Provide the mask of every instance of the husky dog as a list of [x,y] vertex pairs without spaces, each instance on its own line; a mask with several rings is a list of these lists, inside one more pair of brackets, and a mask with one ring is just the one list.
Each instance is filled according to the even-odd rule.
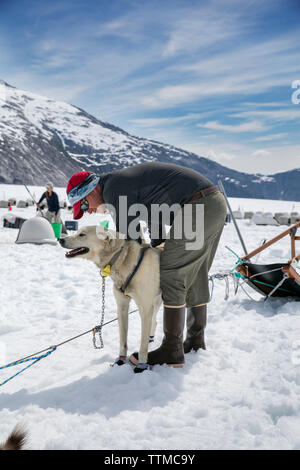
[[0,444],[0,450],[21,450],[26,441],[26,432],[21,426],[17,425],[13,430],[7,439],[5,443]]
[[[81,257],[93,261],[101,271],[105,268],[110,269],[110,275],[114,284],[113,290],[117,305],[120,341],[119,356],[115,362],[120,366],[126,361],[127,355],[128,313],[130,300],[133,299],[138,307],[141,318],[141,339],[139,353],[139,362],[141,366],[147,363],[149,337],[154,337],[156,325],[156,315],[162,302],[159,277],[160,250],[142,245],[135,241],[123,239],[118,233],[100,226],[88,226],[80,229],[76,234],[59,239],[61,246],[71,250],[66,253],[67,258]],[[127,281],[139,263],[143,250],[145,254],[135,274],[127,285]]]

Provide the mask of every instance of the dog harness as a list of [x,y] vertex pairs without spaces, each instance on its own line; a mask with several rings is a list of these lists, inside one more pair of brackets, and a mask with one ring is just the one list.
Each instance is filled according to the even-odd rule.
[[131,274],[128,276],[124,284],[121,286],[120,291],[123,293],[125,293],[125,291],[128,286],[132,280],[139,268],[142,262],[145,252],[149,247],[145,247],[141,249],[140,255],[137,263]]
[[101,272],[102,276],[106,277],[111,275],[111,268],[118,258],[121,253],[123,249],[123,245],[122,248],[114,254],[110,261],[105,267],[101,269]]
[[[134,277],[140,266],[143,260],[145,252],[149,247],[143,247],[140,252],[140,254],[136,265],[131,273],[127,278],[126,280],[120,288],[119,290],[123,293],[125,293],[125,291]],[[113,265],[116,261],[121,253],[123,249],[123,247],[116,253],[115,253],[110,261],[105,267],[101,269],[101,274],[104,278],[111,275],[111,269]]]

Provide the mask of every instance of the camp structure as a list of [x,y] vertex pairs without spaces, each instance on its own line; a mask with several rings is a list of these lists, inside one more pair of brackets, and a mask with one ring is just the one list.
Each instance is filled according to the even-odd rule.
[[244,214],[244,219],[252,219],[252,218],[254,214],[252,211],[246,211]]
[[282,213],[279,215],[275,215],[276,219],[280,225],[289,225],[291,223],[290,214],[288,213]]
[[14,213],[10,212],[7,213],[2,216],[3,223],[3,227],[8,228],[20,228],[23,223],[24,223],[26,219],[23,218]]
[[17,208],[27,208],[28,206],[28,202],[27,202],[23,200],[19,200],[17,204]]
[[291,212],[291,224],[295,224],[296,222],[300,221],[300,214],[296,212]]
[[278,221],[275,219],[274,218],[272,213],[268,212],[264,213],[260,212],[256,212],[251,219],[252,222],[257,225],[279,225]]
[[20,244],[28,243],[37,244],[47,244],[56,245],[57,241],[52,227],[48,220],[42,217],[37,216],[29,219],[24,222],[20,228],[17,238],[15,243]]
[[289,225],[294,224],[299,221],[300,221],[300,214],[296,212],[291,212],[290,214],[286,212],[284,213],[275,213],[274,217],[278,222],[281,225]]
[[[262,245],[258,248],[242,257],[235,269],[238,271],[245,282],[261,294],[267,299],[271,297],[286,297],[290,296],[300,299],[300,253],[296,256],[296,251],[295,242],[300,240],[300,236],[296,236],[297,229],[300,227],[300,222],[298,222],[286,230],[272,239]],[[284,263],[277,263],[265,265],[251,263],[251,258],[269,247],[286,236],[290,236],[291,242],[291,259]]]
[[235,211],[231,211],[233,212],[233,217],[234,215],[235,219],[243,219],[244,217],[244,213],[239,207],[239,209]]

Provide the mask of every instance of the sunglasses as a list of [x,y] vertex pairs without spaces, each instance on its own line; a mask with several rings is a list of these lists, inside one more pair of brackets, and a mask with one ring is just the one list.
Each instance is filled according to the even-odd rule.
[[89,204],[86,198],[85,198],[81,200],[81,204],[80,207],[83,212],[87,211],[89,208]]

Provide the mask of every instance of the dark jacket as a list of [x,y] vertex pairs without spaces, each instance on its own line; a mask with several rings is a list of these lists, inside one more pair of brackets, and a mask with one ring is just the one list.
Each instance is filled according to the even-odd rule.
[[[124,221],[122,207],[119,207],[119,196],[127,196],[127,208],[134,204],[143,204],[148,210],[148,220],[144,220],[142,213],[139,218],[147,222],[153,247],[165,240],[164,228],[159,220],[151,220],[151,204],[166,204],[171,207],[174,204],[184,205],[191,197],[195,192],[214,185],[213,183],[197,171],[184,167],[172,164],[168,164],[155,162],[140,164],[127,168],[111,172],[100,176],[100,185],[103,202],[114,206],[115,210],[114,220],[116,225],[116,230],[124,233]],[[159,226],[160,237],[154,240],[151,236],[151,231],[155,225]],[[138,215],[134,215],[127,218],[127,230],[129,225]],[[169,221],[172,224],[174,217]],[[125,233],[127,237],[129,233]]]
[[38,202],[39,205],[46,197],[48,209],[51,212],[55,212],[56,216],[60,209],[58,196],[57,195],[53,190],[51,196],[47,198],[47,195],[45,191]]

